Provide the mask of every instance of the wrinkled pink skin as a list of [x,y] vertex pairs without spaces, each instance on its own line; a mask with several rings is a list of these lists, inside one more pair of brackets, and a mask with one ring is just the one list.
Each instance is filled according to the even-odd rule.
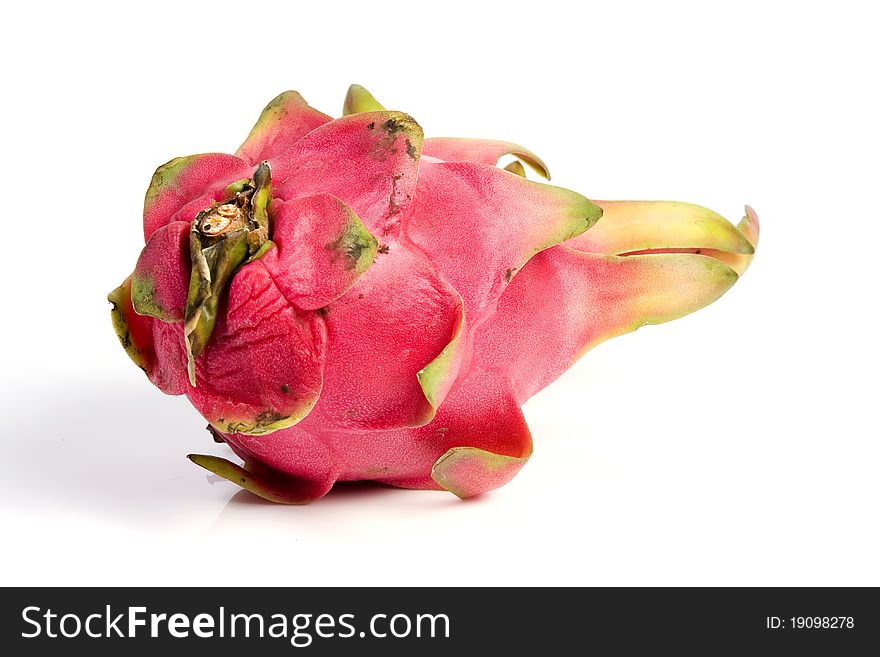
[[[586,199],[568,191],[532,182],[493,166],[500,156],[516,150],[503,142],[422,140],[420,128],[408,116],[390,112],[361,113],[334,120],[309,107],[296,93],[276,99],[274,114],[257,126],[236,155],[201,155],[145,206],[145,248],[134,274],[152,282],[154,298],[170,321],[127,312],[132,334],[149,355],[148,377],[167,394],[186,394],[209,422],[222,429],[231,418],[252,419],[264,413],[303,418],[291,426],[260,435],[223,431],[223,437],[261,487],[286,487],[294,504],[318,499],[339,480],[374,480],[402,487],[450,490],[465,498],[506,484],[530,457],[532,441],[519,406],[559,376],[588,348],[612,336],[687,313],[719,297],[737,276],[720,255],[670,246],[665,253],[626,256],[578,250],[578,237],[588,223]],[[181,319],[190,276],[187,234],[195,214],[222,198],[227,184],[249,176],[263,159],[271,166],[274,200],[271,206],[273,250],[236,273],[209,345],[196,362],[196,387],[189,385]],[[366,272],[359,272],[333,247],[353,213],[378,241],[378,252]],[[433,402],[427,398],[417,375],[457,337],[452,355],[437,378]]]

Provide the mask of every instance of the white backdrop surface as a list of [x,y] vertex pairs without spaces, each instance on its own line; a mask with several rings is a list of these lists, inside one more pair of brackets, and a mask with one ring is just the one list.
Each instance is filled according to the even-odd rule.
[[[192,3],[18,3],[4,10],[2,134],[5,254],[0,263],[2,282],[2,443],[0,581],[4,584],[335,584],[880,585],[877,299],[876,245],[880,244],[877,39],[864,3],[838,2],[831,11],[808,3],[574,3],[546,1],[527,3]],[[129,273],[142,244],[139,212],[153,168],[177,155],[237,148],[265,103],[284,89],[298,89],[313,106],[338,115],[349,83],[363,83],[387,105],[413,114],[429,135],[498,137],[526,144],[549,162],[556,183],[596,198],[689,200],[712,208],[736,222],[748,202],[762,218],[761,244],[752,268],[724,298],[692,316],[603,343],[524,408],[535,438],[535,456],[510,485],[467,503],[446,494],[357,484],[342,486],[311,507],[282,507],[263,503],[186,461],[189,451],[221,453],[186,400],[161,395],[125,357],[112,331],[105,295]]]

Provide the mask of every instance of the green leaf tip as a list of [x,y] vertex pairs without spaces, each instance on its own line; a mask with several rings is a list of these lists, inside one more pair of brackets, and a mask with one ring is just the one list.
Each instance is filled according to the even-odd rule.
[[112,305],[111,312],[111,318],[114,330],[120,343],[132,361],[143,371],[147,372],[151,364],[151,357],[150,350],[144,345],[139,345],[136,338],[133,334],[127,316],[129,309],[134,310],[131,306],[131,276],[118,287],[108,294],[107,299]]
[[265,467],[261,467],[257,465],[242,467],[218,456],[197,454],[190,454],[186,457],[192,462],[208,471],[233,483],[265,500],[277,503],[291,505],[301,505],[310,503],[322,495],[326,491],[318,490],[310,490],[310,482],[301,481]]
[[442,351],[429,363],[416,374],[423,393],[431,408],[429,415],[424,419],[426,423],[432,419],[443,400],[457,374],[464,338],[465,318],[462,299],[452,337]]
[[349,88],[343,106],[343,115],[347,116],[352,114],[375,111],[384,111],[385,109],[366,88],[357,84],[352,84]]

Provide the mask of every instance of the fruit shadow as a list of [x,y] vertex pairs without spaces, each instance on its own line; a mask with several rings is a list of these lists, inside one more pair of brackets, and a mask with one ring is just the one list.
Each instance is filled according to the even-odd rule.
[[482,505],[490,496],[463,501],[448,492],[403,489],[376,482],[360,481],[356,482],[337,482],[326,496],[307,505],[297,506],[282,505],[264,500],[247,491],[240,490],[231,497],[206,534],[210,536],[239,532],[243,529],[272,527],[275,533],[286,531],[299,537],[317,539],[344,539],[361,538],[382,539],[390,525],[400,526],[409,523],[426,523],[438,513],[443,514]]
[[49,400],[45,389],[24,386],[5,392],[5,401],[14,412],[15,429],[5,431],[2,439],[4,454],[15,467],[8,468],[0,484],[18,505],[36,513],[75,513],[103,517],[116,523],[169,525],[183,518],[191,508],[193,481],[185,454],[212,444],[203,422],[184,400],[169,398],[153,388],[146,380],[131,383],[87,381],[56,382],[51,387],[65,392]]
[[56,384],[67,393],[52,402],[48,410],[45,390],[24,386],[6,392],[5,401],[14,412],[16,429],[3,431],[3,451],[10,464],[0,481],[8,499],[15,499],[20,511],[48,519],[57,512],[89,515],[117,525],[145,526],[160,530],[196,531],[249,523],[253,519],[266,519],[320,535],[355,521],[352,516],[382,518],[393,507],[397,517],[446,508],[459,502],[454,496],[433,491],[409,491],[370,482],[344,482],[336,485],[326,497],[310,505],[291,507],[268,503],[226,481],[202,471],[184,457],[190,452],[213,453],[236,459],[224,445],[216,445],[205,428],[205,422],[184,399],[165,396],[146,381],[125,382],[98,381]]

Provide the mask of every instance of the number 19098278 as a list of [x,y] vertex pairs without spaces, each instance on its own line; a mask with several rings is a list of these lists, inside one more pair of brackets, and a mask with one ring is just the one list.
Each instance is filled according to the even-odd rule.
[[787,618],[783,618],[775,616],[768,616],[766,619],[766,629],[854,629],[854,618],[849,616],[795,616]]

